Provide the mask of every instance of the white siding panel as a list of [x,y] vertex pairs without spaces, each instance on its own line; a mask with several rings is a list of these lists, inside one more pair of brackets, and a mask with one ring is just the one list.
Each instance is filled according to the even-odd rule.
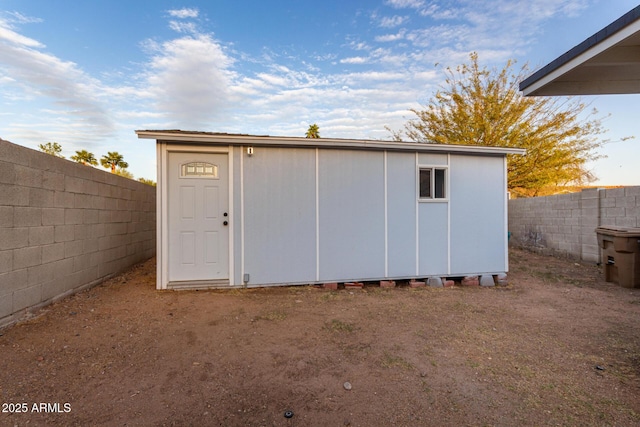
[[319,245],[320,281],[377,278],[384,277],[385,263],[384,186],[384,153],[347,150],[319,150]]
[[445,166],[448,164],[448,158],[447,154],[422,153],[419,153],[418,157],[418,161],[420,165],[431,165],[436,166],[440,165]]
[[234,209],[230,214],[230,220],[234,225],[234,235],[230,237],[233,239],[233,253],[234,267],[233,276],[235,280],[231,285],[239,285],[243,284],[242,270],[243,264],[243,253],[244,249],[243,242],[243,232],[242,228],[243,220],[243,199],[242,170],[246,148],[244,147],[230,147],[230,155],[232,156],[233,172],[232,180],[234,190],[231,196],[233,203]]
[[415,253],[417,235],[415,227],[416,221],[416,211],[415,206],[417,194],[416,181],[415,153],[397,153],[389,152],[387,156],[387,197],[388,205],[387,209],[388,215],[388,273],[390,277],[414,276],[416,269],[416,257]]
[[506,195],[503,161],[503,157],[451,156],[450,176],[451,230],[451,268],[453,274],[502,272],[506,270],[505,255],[504,199]]
[[249,286],[253,283],[264,284],[311,281],[315,280],[316,262],[315,223],[315,149],[272,148],[258,147],[252,156],[245,155],[243,161],[244,175],[243,179],[244,195],[244,247],[245,253],[244,272],[250,274]]
[[439,202],[435,203],[420,203],[418,208],[419,220],[419,276],[442,275],[447,275],[448,261],[448,249],[447,245],[448,233],[448,207],[446,202]]

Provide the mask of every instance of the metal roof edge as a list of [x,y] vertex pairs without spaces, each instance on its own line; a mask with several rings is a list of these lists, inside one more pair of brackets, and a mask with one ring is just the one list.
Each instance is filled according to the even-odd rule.
[[291,147],[322,148],[384,150],[395,151],[434,152],[470,154],[497,155],[515,154],[522,155],[527,151],[523,148],[464,145],[420,143],[353,139],[323,138],[314,139],[298,137],[260,136],[241,134],[231,134],[204,132],[197,132],[170,130],[166,131],[158,130],[135,130],[139,139],[154,139],[158,141],[174,143],[198,143],[207,144],[268,146]]
[[519,90],[523,91],[545,77],[552,72],[589,50],[589,49],[617,33],[622,29],[640,19],[640,6],[637,6],[607,26],[561,55],[560,56],[526,78],[519,84]]

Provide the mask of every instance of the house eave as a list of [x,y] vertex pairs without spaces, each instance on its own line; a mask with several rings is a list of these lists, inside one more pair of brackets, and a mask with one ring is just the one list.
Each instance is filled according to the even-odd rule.
[[221,145],[236,146],[260,146],[283,147],[312,148],[347,149],[424,152],[429,153],[447,153],[489,155],[525,154],[525,149],[509,147],[498,147],[407,142],[329,138],[318,138],[318,139],[298,137],[266,136],[239,134],[232,134],[208,132],[199,132],[175,130],[136,130],[139,139],[154,139],[159,142],[178,144]]
[[640,5],[557,58],[521,82],[519,87],[524,96],[545,96],[640,93],[640,32]]

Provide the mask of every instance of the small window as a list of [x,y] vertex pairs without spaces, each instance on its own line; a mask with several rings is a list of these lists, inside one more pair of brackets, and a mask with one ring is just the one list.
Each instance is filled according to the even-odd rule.
[[431,175],[432,169],[420,169],[420,199],[427,198],[432,198],[431,185]]
[[434,169],[435,174],[434,187],[435,198],[446,198],[445,191],[445,169]]
[[442,168],[419,168],[419,199],[444,199],[447,197],[446,190],[446,169]]
[[190,162],[192,163],[182,164],[181,167],[181,171],[180,176],[183,178],[203,178],[218,179],[218,166],[210,163],[202,162]]

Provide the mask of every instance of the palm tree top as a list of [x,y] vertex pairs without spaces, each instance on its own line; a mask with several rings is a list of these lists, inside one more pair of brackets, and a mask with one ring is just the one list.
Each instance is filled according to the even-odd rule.
[[117,152],[108,152],[107,155],[103,155],[100,161],[101,165],[106,168],[110,168],[112,173],[115,173],[116,167],[123,169],[128,168],[128,163],[123,160],[123,155]]
[[312,139],[320,138],[319,127],[318,125],[314,123],[315,124],[310,125],[306,133],[306,138],[314,138]]
[[94,155],[93,153],[89,152],[86,150],[77,150],[75,155],[71,156],[71,160],[81,163],[85,165],[91,165],[96,166],[97,164],[97,160]]

